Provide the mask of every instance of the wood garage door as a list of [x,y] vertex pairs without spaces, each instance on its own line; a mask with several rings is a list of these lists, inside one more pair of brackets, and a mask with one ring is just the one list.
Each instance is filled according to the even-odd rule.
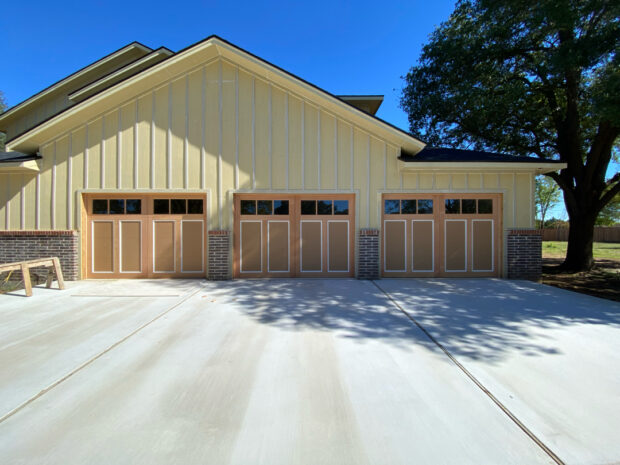
[[354,195],[274,195],[240,194],[235,196],[234,269],[234,277],[348,277],[354,275]]
[[383,198],[382,273],[385,277],[479,277],[501,276],[501,212],[502,198],[501,194],[443,194],[422,195],[385,194]]
[[204,277],[206,273],[206,229],[204,196],[180,195],[170,196],[161,194],[145,196],[127,194],[84,196],[87,222],[87,244],[86,248],[87,264],[86,277],[102,279],[109,278],[175,278]]

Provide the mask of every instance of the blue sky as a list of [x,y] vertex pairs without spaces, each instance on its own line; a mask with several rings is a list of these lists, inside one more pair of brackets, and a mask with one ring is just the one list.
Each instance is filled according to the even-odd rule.
[[454,0],[414,1],[389,1],[239,2],[214,0],[210,1],[141,2],[123,1],[53,2],[49,1],[9,2],[3,6],[3,17],[11,20],[4,23],[0,35],[3,51],[3,61],[12,72],[0,74],[0,87],[11,107],[71,73],[132,41],[137,40],[153,48],[163,45],[177,51],[210,35],[215,34],[335,94],[385,94],[385,99],[378,116],[404,129],[408,127],[406,116],[398,106],[399,96],[403,83],[401,78],[415,62],[427,37],[440,22],[447,19],[454,7]]
[[[9,2],[3,6],[4,23],[0,32],[0,41],[3,45],[3,71],[0,75],[0,89],[4,92],[8,105],[12,106],[77,70],[135,40],[153,48],[164,46],[177,51],[212,34],[216,34],[334,94],[384,94],[385,99],[378,113],[379,117],[403,129],[408,130],[407,116],[399,107],[399,98],[403,83],[401,78],[416,61],[423,45],[435,27],[448,18],[454,7],[455,0],[409,1],[315,1],[311,2],[178,1],[173,2],[91,1],[68,2],[49,1]],[[565,217],[562,205],[551,214]],[[617,164],[608,171],[609,175],[618,170]]]

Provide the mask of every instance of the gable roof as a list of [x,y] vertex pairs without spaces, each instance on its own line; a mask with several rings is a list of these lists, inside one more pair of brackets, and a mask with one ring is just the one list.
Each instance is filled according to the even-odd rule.
[[[139,42],[135,41],[122,47],[94,62],[78,70],[66,77],[54,83],[32,96],[8,109],[0,114],[0,121],[31,105],[40,99],[58,90],[63,87],[68,86],[78,78],[88,73],[96,73],[96,70],[106,63],[130,54],[135,54],[143,56],[152,52],[154,50]],[[97,79],[101,76],[96,76],[93,80]]]
[[[243,66],[265,78],[287,87],[294,87],[295,91],[303,96],[318,98],[326,108],[340,114],[345,113],[357,126],[393,140],[395,145],[399,145],[412,152],[416,152],[423,148],[425,144],[401,129],[373,115],[366,113],[350,103],[307,81],[225,40],[215,35],[212,35],[124,79],[107,88],[101,90],[22,133],[11,138],[7,143],[13,149],[28,151],[35,150],[54,135],[58,135],[72,129],[71,120],[82,123],[85,118],[77,118],[75,114],[88,108],[97,108],[102,112],[106,105],[101,103],[105,97],[110,104],[118,105],[133,95],[130,90],[138,81],[146,81],[154,86],[170,80],[171,73],[162,72],[185,61],[189,66],[203,63],[218,56]],[[56,131],[50,129],[56,126]],[[157,73],[163,74],[158,78]]]

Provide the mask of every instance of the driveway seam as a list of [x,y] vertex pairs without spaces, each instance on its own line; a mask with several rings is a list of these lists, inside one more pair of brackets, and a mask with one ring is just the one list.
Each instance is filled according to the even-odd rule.
[[412,316],[386,291],[374,280],[370,280],[388,299],[391,303],[422,331],[452,362],[481,390],[534,442],[553,460],[559,465],[566,465],[542,440],[541,440],[530,430],[495,396],[470,372],[427,330]]
[[199,287],[195,291],[183,298],[175,304],[128,334],[121,339],[109,346],[104,350],[89,359],[40,391],[36,394],[5,414],[0,419],[0,423],[2,423],[45,394],[80,371],[136,334],[173,310],[201,291],[203,287]]

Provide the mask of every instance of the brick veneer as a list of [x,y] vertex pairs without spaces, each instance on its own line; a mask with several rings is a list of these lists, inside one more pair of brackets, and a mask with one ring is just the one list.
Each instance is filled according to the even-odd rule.
[[208,245],[209,249],[208,256],[208,279],[213,280],[227,280],[232,278],[230,266],[230,231],[226,230],[213,230],[208,232]]
[[509,230],[507,237],[507,277],[510,279],[524,279],[537,281],[541,279],[542,269],[542,238],[541,231],[537,230],[526,230]]
[[379,279],[379,230],[375,229],[360,229],[358,237],[358,258],[357,279]]
[[[6,231],[0,231],[0,263],[7,263],[49,257],[59,257],[64,280],[76,280],[79,276],[79,237],[77,231],[69,230],[43,231]],[[44,279],[47,275],[47,268],[35,268],[30,271],[34,282],[41,282],[37,277]],[[11,279],[21,279],[21,272],[14,272]]]

